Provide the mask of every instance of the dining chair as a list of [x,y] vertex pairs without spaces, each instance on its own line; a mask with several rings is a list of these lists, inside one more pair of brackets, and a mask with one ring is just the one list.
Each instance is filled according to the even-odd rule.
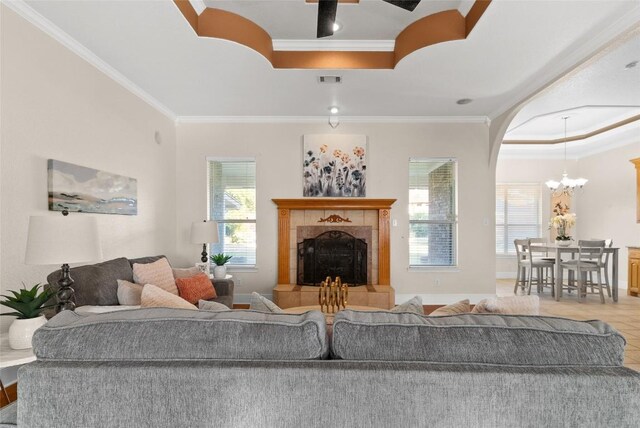
[[553,275],[554,260],[546,260],[540,257],[534,257],[531,251],[531,244],[529,239],[515,239],[514,244],[516,249],[517,263],[517,273],[516,282],[514,288],[514,294],[517,294],[518,288],[522,289],[523,293],[531,294],[531,288],[534,281],[534,271],[536,275],[535,281],[538,293],[542,292],[545,285],[551,285],[552,295],[554,295],[553,282],[550,284],[545,278],[544,272],[547,268],[551,269]]
[[603,257],[605,245],[605,240],[578,240],[578,257],[574,259],[561,262],[560,276],[559,280],[562,285],[562,277],[565,268],[570,272],[575,272],[575,276],[577,280],[575,285],[571,283],[562,286],[576,289],[580,300],[587,295],[587,274],[594,271],[597,275],[597,282],[592,285],[598,285],[601,303],[605,303],[605,300],[602,285],[602,269],[604,265]]
[[534,262],[541,261],[552,262],[546,265],[537,268],[542,270],[545,276],[543,286],[550,286],[552,292],[552,296],[554,295],[555,273],[555,256],[550,256],[547,249],[542,249],[538,246],[546,246],[549,242],[544,238],[528,238],[529,244],[529,251]]
[[[604,255],[604,264],[603,268],[604,276],[604,283],[607,291],[608,297],[611,297],[611,290],[609,278],[609,263],[610,253],[606,252]],[[591,286],[591,291],[594,292],[593,288],[595,284],[594,285],[593,278],[593,272],[589,272],[588,284]],[[605,248],[612,248],[613,243],[612,239],[605,239]],[[590,240],[599,240],[601,239],[595,238],[590,238]]]

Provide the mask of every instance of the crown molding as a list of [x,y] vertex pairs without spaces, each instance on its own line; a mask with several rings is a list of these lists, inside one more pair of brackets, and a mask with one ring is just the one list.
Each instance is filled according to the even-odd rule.
[[[632,144],[636,144],[640,145],[640,138],[634,130],[624,134],[615,136],[607,141],[600,139],[595,139],[584,143],[579,147],[568,148],[567,155],[567,160],[576,160],[602,153]],[[564,152],[562,146],[551,146],[547,144],[538,144],[536,145],[511,145],[501,147],[501,152],[498,157],[498,160],[520,159],[529,160],[537,159],[552,160],[564,160]]]
[[[327,123],[329,115],[325,116],[180,116],[176,117],[176,123],[181,124],[227,123]],[[476,123],[489,124],[489,119],[485,116],[338,116],[339,123]]]
[[579,47],[571,46],[558,56],[560,60],[542,69],[532,77],[518,89],[513,91],[509,99],[515,101],[509,101],[489,114],[489,118],[494,119],[510,109],[526,102],[538,95],[569,74],[596,57],[600,53],[604,46],[623,36],[630,31],[636,31],[640,22],[640,4],[631,11],[596,34],[589,33],[582,42],[575,42]]
[[142,89],[83,45],[46,18],[33,9],[23,0],[0,0],[5,5],[20,16],[87,62],[119,84],[133,94],[170,119],[175,120],[177,115],[155,98]]
[[395,48],[395,40],[292,40],[278,39],[272,41],[273,49],[277,51],[376,51],[393,52]]

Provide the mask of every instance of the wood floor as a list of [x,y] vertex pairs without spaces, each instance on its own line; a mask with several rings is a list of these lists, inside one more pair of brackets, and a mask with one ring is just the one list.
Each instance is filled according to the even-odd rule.
[[[624,365],[640,372],[640,298],[628,296],[625,290],[620,290],[618,303],[614,303],[608,297],[605,304],[600,303],[599,295],[588,295],[584,303],[579,303],[575,292],[571,294],[564,293],[562,298],[558,303],[550,296],[550,290],[546,289],[544,294],[539,295],[540,299],[540,315],[556,316],[581,320],[599,319],[613,325],[627,340]],[[498,296],[509,296],[513,295],[514,280],[498,280],[496,290]]]

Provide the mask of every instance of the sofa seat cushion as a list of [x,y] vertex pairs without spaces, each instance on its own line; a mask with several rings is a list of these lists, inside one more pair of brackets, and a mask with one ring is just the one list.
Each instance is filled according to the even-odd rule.
[[[118,287],[117,279],[133,282],[133,272],[131,266],[126,258],[122,257],[100,263],[71,268],[69,273],[74,281],[73,287],[75,292],[75,302],[77,306],[88,305],[118,305],[117,291]],[[57,290],[57,282],[61,275],[61,271],[58,270],[48,275],[47,280],[50,285]]]
[[484,364],[545,366],[550,365],[589,365],[620,366],[623,362],[624,338],[612,327],[601,321],[579,321],[550,317],[482,314],[466,314],[436,317],[423,316],[407,313],[371,312],[360,312],[345,310],[335,315],[333,326],[332,350],[335,357],[348,360],[421,361],[440,363],[477,363]]
[[44,360],[67,361],[89,360],[94,361],[179,360],[292,360],[320,359],[326,357],[329,349],[324,315],[317,310],[301,314],[270,314],[244,310],[216,312],[161,308],[144,308],[142,309],[84,316],[70,311],[61,312],[36,331],[33,338],[33,350],[38,359]]
[[91,314],[98,314],[126,310],[139,309],[141,305],[108,305],[110,306],[100,305],[97,306],[93,305],[83,305],[85,306],[80,306],[75,309],[76,313],[84,315]]

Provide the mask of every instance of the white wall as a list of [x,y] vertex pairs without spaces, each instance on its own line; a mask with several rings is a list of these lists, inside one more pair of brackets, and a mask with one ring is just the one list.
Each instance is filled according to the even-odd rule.
[[[367,198],[398,198],[392,210],[392,219],[398,220],[398,226],[391,229],[391,279],[399,301],[416,294],[425,295],[425,303],[448,303],[458,295],[472,298],[495,293],[495,272],[493,211],[494,207],[494,174],[489,165],[488,127],[480,123],[418,124],[343,123],[335,131],[324,123],[268,124],[254,124],[179,123],[177,127],[178,152],[177,157],[177,242],[178,262],[186,264],[195,262],[199,255],[199,246],[188,243],[190,223],[207,215],[206,156],[233,157],[255,156],[257,163],[257,272],[234,272],[239,302],[254,290],[269,296],[277,278],[277,212],[271,198],[302,198],[302,137],[306,134],[330,133],[367,135],[369,143]],[[408,161],[410,157],[456,157],[459,162],[459,267],[456,271],[423,272],[408,271]]]
[[[47,274],[59,267],[55,266],[26,266],[24,260],[29,215],[61,215],[47,210],[47,159],[52,158],[136,178],[138,182],[139,215],[135,216],[97,215],[105,260],[122,256],[132,257],[165,253],[173,257],[175,249],[175,123],[161,114],[108,77],[2,5],[1,14],[1,154],[0,189],[1,211],[0,278],[1,292],[44,281]],[[5,331],[12,317],[2,317],[0,330]],[[161,132],[162,144],[157,144],[153,138],[156,131]]]
[[[636,223],[636,177],[635,166],[628,160],[640,157],[640,140],[610,150],[568,161],[567,170],[571,177],[583,177],[589,180],[585,187],[574,196],[571,211],[576,213],[577,221],[572,234],[576,240],[592,238],[613,239],[615,247],[620,247],[619,262],[619,282],[621,288],[626,288],[627,280],[627,246],[640,244],[640,224]],[[558,180],[563,170],[563,161],[556,159],[531,159],[527,160],[499,157],[496,169],[496,182],[537,182],[541,184],[543,192],[542,222],[543,228],[547,225],[550,209],[550,198],[544,182],[552,178]],[[496,256],[496,270],[498,277],[515,277],[516,267],[515,257]]]
[[628,257],[627,246],[640,246],[640,224],[636,222],[636,170],[634,164],[628,161],[640,157],[640,136],[637,142],[605,152],[582,158],[578,162],[579,174],[589,179],[578,202],[578,211],[580,226],[580,237],[585,238],[613,238],[614,246],[620,248],[620,283],[626,287],[628,275],[627,263]]

